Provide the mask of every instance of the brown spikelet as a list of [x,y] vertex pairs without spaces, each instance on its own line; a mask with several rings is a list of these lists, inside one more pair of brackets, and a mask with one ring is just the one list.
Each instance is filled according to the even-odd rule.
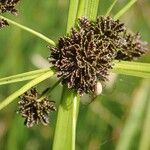
[[55,111],[56,109],[56,107],[54,105],[54,101],[50,101],[46,98],[40,101],[38,101],[39,95],[37,92],[38,91],[34,88],[32,88],[32,89],[24,93],[21,97],[21,99],[18,104],[19,104],[19,108],[18,112],[25,118],[25,122],[24,123],[27,127],[31,127],[35,124],[39,124],[40,121],[43,125],[47,125],[49,122],[49,116],[48,116],[51,111]]
[[16,4],[21,0],[1,0],[0,3],[0,13],[11,12],[11,13],[16,15],[17,14],[17,10],[15,8]]
[[141,38],[140,34],[138,33],[134,35],[125,33],[124,37],[124,41],[122,41],[122,45],[121,49],[117,52],[117,57],[116,55],[115,59],[122,60],[126,60],[130,61],[136,59],[140,57],[147,52],[148,49],[146,47],[147,43],[142,41]]
[[[20,0],[0,0],[0,14],[4,13],[9,12],[15,15],[17,15],[17,9],[16,11],[15,7]],[[4,27],[9,25],[9,23],[5,20],[0,18],[0,29]]]
[[9,25],[7,21],[3,19],[0,19],[0,29],[4,27]]
[[91,23],[87,18],[83,17],[79,18],[79,26],[85,30],[92,30],[94,33],[96,40],[102,40],[106,42],[109,42],[109,48],[110,50],[115,52],[116,50],[120,48],[121,44],[121,42],[120,44],[123,35],[126,30],[125,25],[118,20],[115,20],[110,17],[104,17],[100,16],[99,18],[98,16],[95,22],[91,21]]

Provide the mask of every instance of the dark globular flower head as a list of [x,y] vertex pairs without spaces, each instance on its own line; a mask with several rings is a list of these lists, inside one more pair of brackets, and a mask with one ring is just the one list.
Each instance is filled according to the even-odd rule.
[[7,21],[3,19],[0,19],[0,29],[4,27],[9,25]]
[[15,8],[16,4],[20,1],[18,0],[1,0],[0,3],[0,13],[10,12],[16,15],[17,14],[17,10]]
[[[4,13],[9,12],[15,15],[17,15],[17,9],[16,11],[15,7],[20,0],[0,0],[0,14]],[[0,28],[4,27],[9,25],[7,21],[8,20],[0,19]]]
[[146,48],[147,42],[143,42],[141,39],[141,37],[139,33],[138,33],[134,35],[133,35],[130,33],[125,33],[124,36],[124,41],[122,41],[121,49],[117,52],[117,56],[115,58],[119,60],[125,60],[132,61],[130,60],[136,59],[140,57],[147,52],[148,49]]
[[[63,77],[63,83],[67,84],[69,88],[73,88],[81,95],[84,93],[95,93],[96,89],[97,83],[101,83],[103,86],[107,79],[109,71],[112,67],[114,58],[116,59],[120,51],[123,57],[120,59],[125,60],[125,56],[123,56],[126,47],[128,47],[127,52],[129,58],[130,52],[135,56],[140,55],[145,51],[144,46],[137,35],[136,37],[125,36],[126,29],[123,23],[118,20],[114,20],[110,17],[98,17],[95,22],[89,20],[85,17],[80,17],[78,23],[76,27],[72,28],[69,35],[60,38],[56,47],[51,48],[51,55],[48,60],[52,63],[56,70],[58,77]],[[132,53],[129,49],[129,47],[136,51],[136,55],[132,50]]]
[[54,101],[50,101],[46,98],[42,99],[44,100],[38,101],[38,100],[40,96],[35,88],[32,88],[32,89],[26,92],[21,96],[21,100],[17,103],[19,103],[19,108],[18,113],[19,113],[25,118],[25,122],[24,123],[27,127],[31,127],[35,124],[39,124],[40,121],[43,125],[47,125],[49,122],[49,116],[48,116],[51,111],[55,111],[56,109],[56,107],[54,105]]
[[[68,87],[70,88],[74,88],[80,95],[84,93],[94,93],[96,86],[97,82],[99,81],[103,82],[107,80],[108,72],[112,67],[112,61],[114,57],[114,49],[110,50],[111,48],[111,43],[105,40],[101,39],[98,35],[98,32],[96,35],[94,29],[90,29],[92,28],[92,24],[85,18],[81,20],[80,21],[80,25],[78,29],[72,28],[71,31],[70,36],[68,36],[61,38],[60,39],[58,43],[57,47],[51,48],[52,52],[51,54],[50,61],[55,67],[57,71],[58,75],[58,77],[63,77],[63,83],[67,83]],[[88,28],[89,26],[90,30]]]

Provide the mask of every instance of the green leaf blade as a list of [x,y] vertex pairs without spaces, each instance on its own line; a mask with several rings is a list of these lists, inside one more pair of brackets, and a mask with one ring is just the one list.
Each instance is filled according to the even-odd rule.
[[29,80],[33,79],[43,74],[44,73],[49,71],[51,69],[49,68],[45,69],[41,69],[27,72],[19,74],[6,77],[0,79],[0,85],[8,84],[18,82]]
[[18,90],[9,96],[0,103],[0,110],[2,109],[12,102],[18,97],[31,88],[41,82],[52,76],[54,73],[51,69],[50,71],[49,71],[45,73],[39,77],[36,77],[38,78],[32,80],[26,84]]
[[146,78],[150,78],[150,64],[148,63],[131,62],[126,61],[114,61],[113,72],[116,73],[128,75],[139,77]]

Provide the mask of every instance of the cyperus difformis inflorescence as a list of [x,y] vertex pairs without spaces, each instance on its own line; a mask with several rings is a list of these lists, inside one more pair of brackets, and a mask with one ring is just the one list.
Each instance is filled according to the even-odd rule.
[[[0,14],[7,12],[11,12],[12,14],[17,15],[17,9],[16,11],[15,7],[20,0],[0,0]],[[8,25],[8,22],[6,20],[2,19],[0,19],[0,28],[4,27],[4,26]]]
[[38,124],[40,121],[43,125],[47,125],[49,122],[49,116],[48,116],[51,111],[55,111],[56,109],[56,107],[54,105],[54,101],[49,101],[48,98],[45,98],[39,101],[40,100],[38,100],[40,96],[35,88],[32,88],[32,89],[26,92],[21,96],[21,100],[17,103],[19,103],[19,108],[18,113],[19,113],[25,118],[25,122],[24,123],[27,127],[31,127],[35,124]]
[[1,19],[0,22],[0,28],[4,27],[9,25],[7,21],[3,19]]
[[17,12],[17,10],[15,8],[16,4],[21,0],[0,0],[0,13],[9,12],[13,13],[14,14],[18,13]]
[[117,53],[117,57],[116,55],[115,59],[123,60],[127,60],[132,61],[130,60],[136,59],[142,56],[147,51],[146,44],[147,46],[147,42],[142,41],[141,38],[140,34],[138,33],[134,35],[130,34],[132,33],[126,33],[125,31],[124,36],[124,41],[122,41],[121,47]]
[[125,25],[118,20],[114,20],[110,17],[99,17],[94,21],[89,21],[87,18],[83,17],[79,19],[78,25],[74,28],[71,29],[70,34],[59,39],[58,43],[56,47],[50,47],[51,51],[51,55],[48,60],[53,64],[57,72],[58,77],[63,77],[63,83],[66,83],[68,86],[68,88],[73,88],[81,95],[84,93],[94,93],[96,88],[97,82],[101,82],[103,84],[107,79],[108,74],[110,69],[112,69],[113,61],[114,59],[125,60],[131,60],[142,55],[146,50],[145,46],[141,40],[140,41],[139,35],[134,35],[128,34],[127,35]]

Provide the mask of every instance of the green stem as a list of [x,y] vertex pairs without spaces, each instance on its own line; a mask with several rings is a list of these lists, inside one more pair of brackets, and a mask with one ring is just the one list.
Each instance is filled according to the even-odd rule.
[[0,18],[5,20],[9,23],[18,27],[24,30],[33,34],[34,35],[35,35],[43,40],[47,42],[51,45],[55,46],[56,45],[55,42],[44,35],[34,30],[20,24],[14,21],[12,21],[12,20],[0,15]]
[[2,85],[12,83],[19,82],[23,81],[30,80],[39,76],[46,72],[47,72],[51,69],[49,68],[45,69],[41,69],[33,71],[28,72],[15,75],[9,76],[10,77],[1,78],[0,81],[0,85]]
[[[53,145],[53,150],[61,150],[59,149],[68,150],[75,150],[75,146],[76,130],[76,124],[77,116],[79,105],[79,101],[76,95],[73,91],[69,89],[65,86],[63,86],[63,90],[61,99],[60,104],[58,109],[58,113],[56,126]],[[74,24],[76,19],[78,5],[78,1],[72,0],[70,0],[70,7],[68,16],[67,33],[71,32],[70,31],[70,28],[75,25]]]
[[80,0],[79,3],[77,15],[77,19],[78,18],[82,16],[87,16],[86,13],[87,15],[86,9],[87,11],[87,1],[89,0]]
[[124,13],[128,11],[128,9],[138,0],[131,0],[117,13],[114,17],[114,19],[117,19],[121,17]]
[[39,77],[38,77],[35,79],[34,79],[26,84],[17,91],[12,94],[5,99],[0,103],[0,110],[7,106],[9,104],[15,99],[21,95],[32,87],[36,85],[44,80],[45,80],[53,75],[55,73],[51,70],[45,73]]
[[77,12],[79,0],[70,0],[69,9],[69,11],[68,18],[72,18],[73,19],[68,19],[67,26],[67,33],[69,33],[72,26],[73,27],[74,26],[77,14]]
[[73,104],[72,115],[73,116],[72,119],[72,128],[75,130],[72,130],[72,141],[74,142],[73,149],[75,150],[75,146],[76,136],[76,129],[78,114],[79,112],[80,98],[78,95],[75,95],[73,100]]
[[[64,86],[63,89],[62,96],[58,111],[58,115],[57,120],[55,132],[53,147],[53,150],[61,150],[59,149],[66,150],[75,150],[76,129],[76,128],[79,105],[79,97],[71,90]],[[79,3],[77,15],[77,17],[84,16],[90,17],[91,19],[96,18],[97,9],[99,0],[80,0]],[[77,1],[71,0],[70,3],[71,4],[73,5],[73,1],[74,1],[75,8],[74,6],[72,9],[73,10],[68,12],[70,13],[76,13],[76,2]],[[75,17],[73,18],[69,17],[71,18],[68,18],[68,23],[73,22],[75,22]],[[87,16],[90,14],[86,13],[89,11],[91,12],[94,11],[91,16]],[[70,28],[70,24],[66,27]],[[67,32],[69,32],[69,29],[67,29]],[[67,15],[70,16],[72,15]]]
[[89,18],[91,20],[95,20],[97,13],[99,2],[99,0],[80,0],[79,3],[78,11],[77,16],[78,17],[85,16]]
[[114,0],[113,2],[106,12],[105,16],[109,16],[110,13],[113,8],[118,0]]
[[87,10],[86,8],[87,12],[86,10],[86,16],[91,20],[95,20],[97,15],[98,8],[99,4],[99,0],[87,0]]
[[61,102],[59,106],[57,120],[56,128],[55,133],[54,141],[53,146],[53,150],[75,150],[75,147],[76,127],[77,116],[79,104],[79,100],[74,92],[66,87],[64,85],[62,95]]

